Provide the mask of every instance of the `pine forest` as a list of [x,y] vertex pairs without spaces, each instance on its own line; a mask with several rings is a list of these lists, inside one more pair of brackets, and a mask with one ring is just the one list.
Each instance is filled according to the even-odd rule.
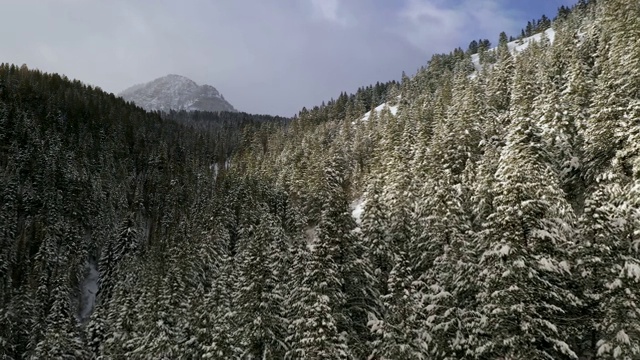
[[555,18],[530,23],[517,39],[503,34],[494,48],[487,41],[473,41],[468,49],[435,55],[411,77],[363,87],[353,94],[345,93],[289,118],[228,112],[148,112],[114,95],[65,76],[9,64],[0,64],[0,359],[640,359],[640,2],[627,0],[583,0],[571,8],[562,7]]

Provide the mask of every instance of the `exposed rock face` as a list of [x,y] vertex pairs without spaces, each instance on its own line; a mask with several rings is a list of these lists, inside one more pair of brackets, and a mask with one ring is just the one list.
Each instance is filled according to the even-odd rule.
[[171,74],[154,80],[150,82],[133,86],[121,92],[119,95],[128,101],[132,101],[137,105],[147,110],[152,111],[186,110],[189,111],[195,110],[204,111],[237,111],[213,86],[207,85],[200,86],[190,79],[183,76]]

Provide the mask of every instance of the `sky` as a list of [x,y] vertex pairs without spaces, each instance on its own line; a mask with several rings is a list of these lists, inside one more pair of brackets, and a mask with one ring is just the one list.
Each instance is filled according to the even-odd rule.
[[465,50],[471,40],[485,38],[496,44],[499,32],[517,36],[528,21],[545,14],[552,19],[561,5],[573,5],[577,0],[182,0],[2,0],[2,18],[0,28],[0,62],[22,64],[48,72],[59,73],[116,94],[132,85],[143,83],[168,74],[185,75],[199,84],[209,84],[217,88],[236,109],[251,113],[292,116],[304,107],[312,107],[337,96],[343,91],[355,92],[359,87],[400,78],[403,71],[412,76],[435,53],[449,52],[459,46]]

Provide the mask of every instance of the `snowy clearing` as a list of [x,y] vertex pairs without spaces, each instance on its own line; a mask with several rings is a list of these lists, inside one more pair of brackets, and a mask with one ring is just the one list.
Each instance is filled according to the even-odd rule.
[[[543,32],[518,40],[510,42],[507,45],[510,52],[514,54],[521,52],[528,48],[531,43],[536,42],[540,42],[544,33],[551,43],[553,43],[555,39],[555,29],[549,28]],[[471,54],[471,59],[476,71],[480,71],[482,68],[480,61],[479,54]],[[495,47],[488,50],[489,51],[496,51],[497,47]]]
[[[395,116],[396,115],[398,110],[398,106],[388,106],[388,103],[384,103],[374,108],[373,112],[374,111],[376,111],[376,113],[380,114],[385,108],[389,110],[391,114]],[[366,112],[360,120],[361,121],[368,121],[370,117],[371,113],[371,111],[367,112],[367,114]]]

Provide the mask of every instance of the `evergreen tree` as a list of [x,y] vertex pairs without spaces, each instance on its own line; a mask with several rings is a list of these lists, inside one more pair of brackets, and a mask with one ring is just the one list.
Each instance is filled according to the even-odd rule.
[[501,113],[509,109],[511,96],[511,83],[513,75],[514,64],[513,57],[509,51],[506,44],[501,41],[497,50],[497,61],[489,77],[487,88],[487,92],[489,95],[488,105],[493,112],[493,116],[500,116]]
[[232,358],[241,352],[235,341],[234,333],[235,327],[232,321],[235,315],[233,311],[231,299],[233,287],[231,275],[231,261],[228,256],[222,255],[216,277],[213,279],[213,283],[209,291],[205,296],[200,309],[196,315],[199,318],[195,321],[196,327],[197,343],[200,348],[197,353],[201,354],[202,357],[207,359],[226,358]]
[[622,359],[633,358],[640,354],[640,344],[636,339],[639,331],[638,320],[636,284],[639,280],[640,261],[636,250],[638,242],[635,238],[637,226],[637,187],[624,188],[617,184],[613,173],[600,178],[601,184],[585,202],[585,210],[580,223],[581,234],[580,238],[581,242],[577,272],[583,287],[585,301],[582,314],[589,319],[583,326],[584,339],[588,341],[585,347],[585,353],[595,357]]
[[389,275],[387,286],[388,292],[382,295],[383,311],[379,317],[373,316],[369,322],[371,330],[376,338],[372,343],[373,349],[371,357],[383,359],[426,359],[427,347],[430,336],[420,325],[417,311],[420,307],[418,292],[414,284],[408,254],[402,250],[397,251],[394,261],[394,266]]
[[431,338],[429,342],[429,353],[433,358],[446,359],[463,358],[472,354],[471,343],[474,331],[473,327],[477,325],[476,303],[475,296],[479,289],[476,282],[477,270],[475,263],[473,236],[470,219],[463,207],[461,185],[451,184],[452,175],[445,170],[444,174],[439,174],[431,184],[432,191],[424,204],[427,214],[424,223],[428,245],[424,247],[431,253],[431,262],[426,271],[420,274],[417,284],[421,286],[421,304],[418,311],[422,313],[421,323],[428,331]]
[[237,289],[233,298],[235,313],[234,323],[238,326],[238,331],[235,337],[236,345],[243,350],[238,356],[242,358],[282,358],[286,350],[285,342],[287,322],[284,316],[286,310],[282,307],[286,290],[286,267],[289,262],[287,252],[286,237],[283,230],[278,225],[275,218],[263,209],[259,224],[245,229],[248,243],[242,253],[238,254],[236,271]]
[[481,289],[478,295],[478,309],[482,317],[479,325],[475,353],[480,356],[514,358],[556,358],[562,356],[577,357],[566,341],[569,330],[556,320],[579,303],[579,299],[567,289],[570,259],[572,212],[558,186],[555,176],[545,164],[538,131],[524,118],[518,123],[513,125],[499,163],[494,201],[495,211],[489,217],[480,236],[481,255],[479,265],[483,269],[480,275]]
[[379,181],[373,180],[364,196],[364,208],[361,227],[362,242],[366,251],[377,281],[378,291],[382,294],[388,293],[387,286],[388,277],[393,265],[393,261],[394,255],[397,250],[391,241],[388,231],[388,211],[383,201]]
[[35,359],[49,358],[52,359],[68,359],[85,358],[87,357],[80,337],[77,331],[75,321],[69,304],[68,291],[61,282],[62,279],[58,279],[52,291],[53,301],[52,307],[49,315],[46,320],[46,330],[42,338],[37,344],[30,358]]
[[296,262],[305,264],[296,266],[305,268],[302,278],[291,295],[292,319],[290,327],[290,334],[287,340],[291,347],[286,355],[286,359],[304,359],[308,358],[321,359],[348,359],[351,355],[351,351],[347,343],[346,335],[339,330],[340,324],[345,322],[344,315],[338,311],[344,307],[345,299],[341,289],[343,280],[339,278],[339,269],[333,258],[333,253],[336,249],[331,247],[328,243],[317,240],[313,245],[307,261],[303,252],[299,252]]
[[[591,112],[593,116],[587,127],[586,140],[586,148],[589,164],[588,176],[591,183],[601,173],[607,170],[617,150],[623,148],[628,136],[629,130],[636,126],[634,117],[628,115],[637,114],[633,108],[637,107],[637,96],[640,85],[640,54],[637,49],[637,40],[640,35],[640,27],[637,20],[640,10],[637,4],[618,0],[598,3],[601,16],[601,28],[596,66],[598,74]],[[625,175],[632,176],[632,170],[630,164],[625,164],[627,156],[623,155],[619,162]]]

